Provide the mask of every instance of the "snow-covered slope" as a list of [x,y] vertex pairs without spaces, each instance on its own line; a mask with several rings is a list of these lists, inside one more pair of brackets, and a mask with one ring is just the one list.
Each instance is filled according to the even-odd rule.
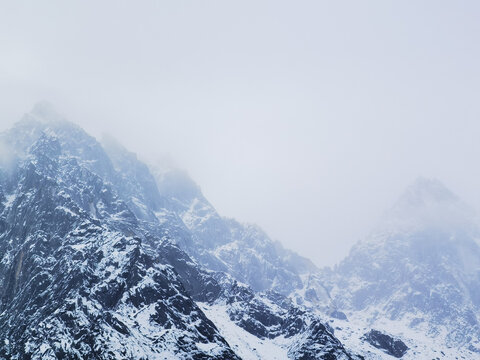
[[361,360],[362,356],[357,356],[346,350],[334,335],[334,330],[323,322],[321,316],[296,306],[287,298],[275,292],[255,293],[247,286],[236,281],[227,276],[219,279],[223,289],[222,294],[213,302],[201,304],[200,306],[218,327],[222,335],[244,359],[338,359]]

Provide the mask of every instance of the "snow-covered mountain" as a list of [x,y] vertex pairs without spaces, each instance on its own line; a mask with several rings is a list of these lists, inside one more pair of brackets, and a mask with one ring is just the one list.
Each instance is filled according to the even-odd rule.
[[358,341],[362,327],[385,331],[400,337],[411,349],[404,358],[424,358],[467,359],[480,358],[480,330],[479,326],[480,306],[480,232],[475,223],[473,211],[439,181],[420,178],[409,187],[392,208],[385,215],[370,236],[355,245],[348,256],[332,271],[325,271],[322,279],[335,305],[348,315],[350,322],[335,320],[334,326],[343,330],[335,332],[357,351],[363,345]]
[[2,136],[2,141],[18,159],[10,169],[1,170],[1,230],[0,251],[2,260],[0,264],[1,311],[0,316],[0,357],[17,359],[92,358],[107,359],[130,358],[166,358],[186,353],[192,358],[237,358],[213,324],[203,313],[188,294],[174,269],[158,261],[158,255],[148,244],[135,216],[114,191],[112,184],[102,180],[114,174],[108,158],[97,143],[78,128],[63,122],[45,123],[28,116],[13,129]]
[[479,307],[480,303],[480,264],[479,231],[472,210],[437,180],[418,179],[385,215],[369,236],[356,244],[346,258],[333,269],[318,269],[312,262],[282,247],[257,226],[222,217],[186,172],[161,164],[147,165],[113,139],[106,137],[100,142],[64,119],[47,104],[40,104],[12,128],[0,135],[0,359],[433,359],[480,359]]
[[153,175],[148,167],[114,141],[106,139],[103,145],[76,126],[66,121],[46,104],[40,104],[11,129],[1,134],[0,207],[0,359],[240,359],[274,358],[309,359],[361,359],[344,347],[320,315],[300,307],[287,297],[294,289],[302,289],[302,274],[317,270],[310,262],[272,242],[260,229],[220,217],[192,181],[181,172],[171,170]]

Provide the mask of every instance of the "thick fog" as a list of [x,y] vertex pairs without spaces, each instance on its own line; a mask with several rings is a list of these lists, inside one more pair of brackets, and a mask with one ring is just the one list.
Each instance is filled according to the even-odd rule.
[[167,158],[188,171],[220,214],[260,225],[275,239],[322,265],[332,265],[345,256],[353,242],[366,235],[379,217],[417,176],[438,178],[467,202],[480,209],[480,4],[476,1],[246,1],[236,2],[214,1],[100,1],[0,1],[0,131],[9,127],[39,100],[49,100],[59,111],[97,137],[106,132],[148,161]]

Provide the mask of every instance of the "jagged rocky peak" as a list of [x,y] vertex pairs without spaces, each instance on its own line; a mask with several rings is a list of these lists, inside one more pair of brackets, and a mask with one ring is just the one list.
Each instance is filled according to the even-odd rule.
[[0,140],[18,160],[24,159],[30,152],[31,148],[39,139],[46,138],[58,141],[61,149],[61,157],[74,159],[82,164],[86,168],[106,180],[113,181],[113,167],[109,158],[100,144],[94,137],[90,135],[77,125],[69,121],[64,117],[56,112],[51,104],[42,102],[35,105],[32,110],[28,113],[10,129],[0,134]]
[[[15,173],[0,178],[0,186],[7,191],[0,204],[0,337],[0,359],[44,359],[87,358],[106,359],[206,358],[215,352],[214,359],[237,358],[211,322],[201,311],[187,292],[179,275],[150,243],[160,242],[155,233],[150,235],[152,240],[145,238],[146,229],[133,219],[127,204],[116,196],[123,191],[122,180],[112,176],[112,183],[102,176],[110,161],[96,141],[78,128],[63,122],[45,123],[33,119],[29,125],[24,121],[2,135],[16,145],[15,140],[23,139],[19,146],[26,151],[25,158],[18,161]],[[191,263],[187,257],[184,262]]]
[[[221,217],[186,173],[172,167],[155,174],[135,155],[113,140],[104,138],[103,145],[80,128],[56,114],[50,105],[39,104],[11,129],[0,134],[0,139],[18,152],[15,171],[0,174],[0,310],[0,339],[10,339],[0,343],[0,358],[58,359],[62,358],[135,359],[236,359],[249,346],[247,358],[269,358],[272,342],[281,339],[275,347],[281,355],[277,358],[303,359],[307,358],[356,359],[336,338],[332,330],[314,314],[301,310],[292,304],[286,295],[303,286],[300,274],[315,269],[313,264],[273,242],[261,229]],[[247,285],[240,286],[253,302],[227,301],[226,295],[239,280]],[[264,342],[267,355],[262,357],[256,349]],[[260,292],[274,290],[267,296]],[[251,346],[243,341],[248,336]]]

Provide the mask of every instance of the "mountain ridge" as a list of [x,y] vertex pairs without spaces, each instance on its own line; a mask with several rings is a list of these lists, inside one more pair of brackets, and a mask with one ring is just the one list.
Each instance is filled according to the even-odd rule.
[[[0,358],[56,359],[61,358],[137,359],[170,358],[201,359],[237,359],[236,350],[231,347],[217,327],[205,314],[201,308],[223,306],[229,326],[264,342],[284,339],[278,351],[291,358],[361,359],[348,351],[335,337],[332,330],[316,314],[303,312],[282,295],[261,295],[222,270],[228,270],[227,262],[216,256],[211,245],[221,243],[221,238],[202,243],[202,232],[194,233],[184,224],[181,214],[191,208],[160,193],[147,166],[127,154],[110,154],[94,139],[77,126],[63,121],[40,121],[28,116],[0,136],[16,153],[11,172],[1,171],[0,183],[0,255],[0,283],[2,288],[0,325]],[[279,276],[297,276],[290,271],[283,271],[278,264],[266,262],[277,274],[265,272],[266,287],[270,287]],[[255,358],[259,351],[249,346],[246,358]],[[190,224],[206,231],[199,222]],[[270,298],[283,305],[278,308]],[[213,220],[224,221],[216,214]],[[292,318],[280,314],[297,314]]]

